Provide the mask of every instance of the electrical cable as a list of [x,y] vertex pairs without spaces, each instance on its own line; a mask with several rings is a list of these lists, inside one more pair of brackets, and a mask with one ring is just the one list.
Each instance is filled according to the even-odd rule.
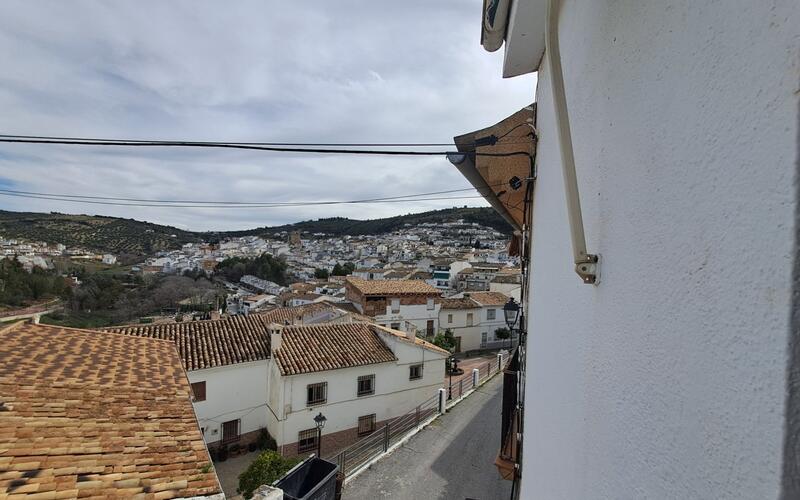
[[[299,202],[250,202],[228,201],[184,200],[173,200],[138,198],[110,197],[105,196],[77,195],[0,189],[0,194],[5,193],[19,195],[28,195],[48,197],[114,201],[137,202],[165,204],[167,206],[177,203],[196,204],[202,204],[211,206],[224,205],[246,205],[269,206],[301,206],[310,202],[303,201]],[[316,201],[312,203],[319,204],[362,203],[412,198],[469,191],[474,191],[475,187],[431,192],[359,200],[337,201]],[[499,183],[494,185],[485,185],[481,188],[491,188],[507,184]]]
[[264,204],[242,205],[190,205],[146,203],[129,203],[78,199],[10,193],[4,192],[0,192],[0,196],[7,196],[31,199],[36,199],[111,206],[150,207],[175,208],[272,208],[344,204],[394,203],[425,201],[457,200],[466,199],[483,198],[479,195],[471,196],[440,197],[366,201],[359,200],[336,202],[307,202],[291,204]]
[[83,140],[72,140],[67,138],[45,139],[31,139],[7,134],[0,136],[0,143],[17,143],[40,144],[104,146],[149,147],[191,147],[237,149],[274,152],[297,153],[330,154],[365,155],[410,156],[437,156],[460,155],[472,155],[484,157],[497,157],[530,156],[528,151],[520,151],[501,153],[492,153],[448,151],[418,151],[347,149],[334,149],[322,147],[294,147],[250,145],[241,143],[231,143],[192,141],[139,141],[121,140],[117,141],[93,139]]

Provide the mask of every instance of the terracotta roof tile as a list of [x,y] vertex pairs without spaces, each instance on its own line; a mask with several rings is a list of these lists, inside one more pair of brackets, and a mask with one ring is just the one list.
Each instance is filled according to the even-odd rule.
[[502,293],[498,292],[470,292],[470,298],[476,301],[484,306],[502,306],[508,301],[509,297]]
[[55,492],[53,498],[154,496],[185,497],[211,495],[222,493],[196,421],[190,398],[190,386],[173,344],[168,342],[42,325],[15,324],[0,331],[0,399],[3,407],[0,416],[0,497]]
[[470,298],[447,298],[441,301],[441,310],[466,309],[474,309],[479,308],[482,306]]
[[348,323],[346,324],[328,324],[293,326],[284,327],[281,334],[281,345],[274,355],[282,375],[293,375],[387,362],[396,360],[394,354],[381,340],[375,330],[377,326],[364,323]]
[[418,294],[439,296],[441,292],[423,281],[417,280],[365,280],[353,277],[349,277],[347,281],[356,289],[365,295],[418,295]]
[[196,370],[266,359],[269,355],[269,335],[266,327],[272,322],[257,313],[244,316],[234,316],[216,320],[196,321],[175,323],[131,325],[102,328],[106,332],[119,333],[130,336],[145,337],[172,341],[175,345],[186,370]]

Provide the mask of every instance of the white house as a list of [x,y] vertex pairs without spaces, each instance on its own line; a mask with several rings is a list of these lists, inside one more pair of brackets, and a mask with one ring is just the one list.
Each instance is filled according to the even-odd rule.
[[510,340],[498,339],[495,334],[496,329],[507,327],[503,312],[503,305],[509,300],[506,295],[496,292],[466,292],[458,296],[442,299],[439,317],[440,330],[451,330],[456,341],[456,353],[482,349],[490,349],[506,347],[510,346]]
[[[521,467],[515,478],[515,498],[727,498],[731,499],[800,498],[800,343],[800,269],[798,253],[798,205],[800,4],[795,0],[756,1],[670,0],[509,0],[483,19],[483,44],[493,51],[504,46],[503,76],[539,72],[530,95],[536,104],[491,127],[455,139],[461,154],[450,158],[517,231],[516,249],[527,272],[524,300],[528,348],[521,351],[524,405],[518,405],[509,438],[499,458]],[[474,147],[476,138],[506,134],[508,143]],[[480,157],[472,152],[531,152],[534,157]],[[483,186],[502,183],[503,197]]]
[[350,323],[292,326],[271,325],[272,355],[269,362],[268,377],[269,396],[267,412],[269,430],[284,455],[316,453],[318,444],[314,418],[321,412],[327,419],[322,440],[322,455],[329,455],[377,429],[383,422],[406,413],[435,395],[443,383],[448,352],[411,335],[367,323]]
[[348,277],[346,283],[346,299],[353,303],[359,312],[374,319],[378,323],[396,330],[409,331],[407,324],[428,335],[434,335],[438,328],[441,292],[425,282],[420,280],[365,280],[353,277]]

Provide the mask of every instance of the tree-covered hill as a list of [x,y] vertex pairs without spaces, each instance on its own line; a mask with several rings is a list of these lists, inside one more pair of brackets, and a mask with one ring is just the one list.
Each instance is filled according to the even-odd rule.
[[299,231],[311,233],[324,233],[331,236],[385,234],[405,227],[426,223],[442,223],[462,219],[468,222],[474,222],[510,234],[511,227],[491,208],[470,208],[465,207],[431,211],[379,219],[359,220],[338,217],[306,221],[273,227],[263,227],[242,231],[196,232],[130,219],[102,216],[0,211],[0,236],[7,238],[18,238],[30,241],[45,241],[49,243],[61,243],[70,247],[81,247],[100,252],[109,252],[115,254],[150,255],[158,251],[176,249],[187,242],[213,241],[235,236],[256,235],[267,236],[284,231]]

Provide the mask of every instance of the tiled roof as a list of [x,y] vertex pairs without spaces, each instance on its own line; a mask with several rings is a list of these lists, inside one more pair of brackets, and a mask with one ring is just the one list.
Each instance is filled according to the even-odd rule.
[[215,495],[221,492],[196,420],[190,399],[190,386],[173,345],[167,342],[49,326],[17,323],[0,331],[0,498],[31,495],[37,498],[118,497],[164,498]]
[[495,283],[511,283],[516,284],[520,283],[521,279],[521,275],[517,274],[499,274],[490,282]]
[[295,326],[285,326],[281,333],[281,344],[275,353],[275,360],[283,376],[317,372],[387,362],[396,360],[395,356],[381,340],[375,331],[376,326],[364,323],[344,323]]
[[252,314],[244,316],[240,315],[216,320],[194,321],[175,323],[129,325],[103,328],[102,331],[120,333],[125,335],[169,340],[175,343],[186,370],[197,370],[265,359],[269,357],[269,335],[267,327],[273,320],[260,314]]
[[429,295],[440,295],[440,291],[423,281],[417,280],[367,280],[351,277],[347,280],[352,286],[365,295],[416,295],[420,294]]
[[324,310],[330,309],[333,307],[330,303],[322,302],[292,307],[281,307],[261,313],[257,313],[260,317],[266,321],[266,324],[273,323],[277,323],[282,325],[288,322],[291,324],[302,320],[304,316]]
[[482,307],[470,298],[447,298],[441,300],[441,310],[468,309],[474,309]]
[[502,293],[498,292],[487,292],[470,292],[470,297],[479,303],[484,306],[502,306],[508,301],[509,297]]
[[414,337],[413,341],[407,337],[406,333],[401,331],[395,330],[378,325],[375,325],[377,329],[385,333],[387,333],[403,341],[411,343],[423,348],[448,356],[452,353],[418,337]]

